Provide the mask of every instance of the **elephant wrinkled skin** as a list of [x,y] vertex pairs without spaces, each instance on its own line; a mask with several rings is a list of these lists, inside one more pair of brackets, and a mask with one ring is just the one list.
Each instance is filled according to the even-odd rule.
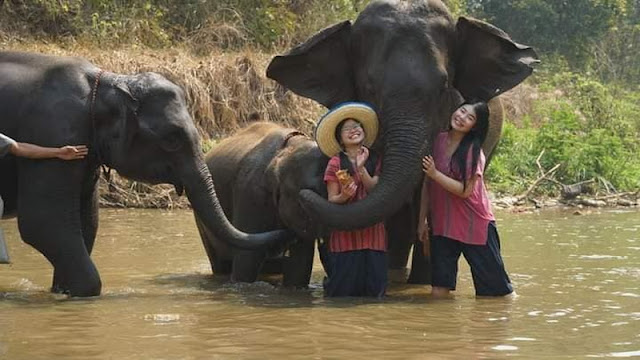
[[[361,12],[353,25],[348,21],[336,24],[319,32],[284,55],[275,57],[268,66],[267,75],[295,93],[313,99],[329,108],[345,101],[361,101],[371,104],[378,113],[381,129],[373,148],[383,155],[382,170],[378,185],[366,199],[344,206],[330,203],[322,196],[307,190],[301,191],[301,201],[312,217],[321,221],[330,228],[347,230],[366,227],[387,219],[390,243],[390,263],[402,264],[402,256],[396,259],[396,247],[402,248],[405,265],[408,246],[416,240],[416,196],[422,176],[420,159],[427,153],[436,134],[445,127],[450,115],[460,102],[460,97],[487,101],[516,86],[532,73],[532,65],[538,62],[536,53],[529,47],[515,43],[504,31],[484,22],[463,16],[455,22],[443,2],[435,0],[374,0]],[[492,104],[493,109],[500,108],[499,104]]]
[[159,74],[153,73],[122,75],[102,71],[82,58],[59,57],[28,53],[0,52],[0,131],[18,141],[54,147],[70,144],[89,144],[91,152],[85,160],[69,162],[58,160],[33,160],[8,156],[0,160],[0,194],[5,201],[5,209],[8,216],[17,216],[22,239],[43,254],[54,267],[52,291],[78,296],[94,296],[101,293],[101,279],[90,256],[94,244],[98,223],[97,181],[99,177],[99,168],[103,163],[129,178],[150,183],[171,183],[180,192],[184,189],[196,213],[220,239],[242,248],[261,248],[278,245],[290,236],[284,231],[251,235],[237,231],[227,220],[218,202],[208,170],[204,162],[196,129],[188,112],[182,89]]
[[[269,253],[265,251],[235,249],[220,241],[196,215],[196,221],[214,273],[219,274],[231,274],[232,281],[251,282],[255,281],[260,271],[283,273],[283,286],[304,287],[309,283],[314,255],[315,239],[322,236],[322,229],[310,219],[299,203],[299,190],[308,189],[326,196],[326,187],[323,181],[323,174],[329,159],[322,154],[314,141],[292,129],[271,123],[259,122],[251,125],[223,141],[207,154],[206,161],[212,176],[222,207],[234,226],[243,231],[254,232],[268,231],[284,227],[295,234],[296,242],[288,247]],[[262,269],[264,264],[271,269]]]

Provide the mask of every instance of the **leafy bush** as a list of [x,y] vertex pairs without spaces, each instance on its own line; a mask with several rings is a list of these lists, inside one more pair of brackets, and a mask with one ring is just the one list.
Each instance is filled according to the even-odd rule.
[[[165,47],[186,41],[200,48],[203,42],[211,47],[238,48],[247,45],[270,49],[289,46],[304,39],[318,30],[339,21],[354,19],[370,0],[320,0],[298,1],[276,0],[187,0],[181,1],[159,0],[11,0],[0,3],[0,30],[18,32],[22,35],[44,38],[51,37],[57,40],[80,40],[86,42],[97,42],[102,45],[136,44],[154,47]],[[188,41],[194,37],[196,41]]]
[[[602,177],[619,189],[640,189],[640,160],[639,125],[640,103],[634,101],[639,94],[625,93],[618,89],[614,89],[619,95],[614,97],[612,89],[594,80],[573,73],[555,73],[539,88],[562,92],[562,97],[552,96],[543,97],[536,102],[528,121],[524,121],[520,128],[510,123],[505,127],[502,140],[487,175],[498,192],[520,192],[540,174],[535,159],[544,150],[540,163],[543,168],[548,170],[557,164],[562,164],[556,173],[556,179],[565,184],[570,184],[594,178]],[[551,183],[540,191],[551,191],[558,190]]]
[[504,126],[501,140],[492,159],[486,175],[487,180],[492,191],[503,194],[508,193],[519,193],[525,190],[529,183],[530,179],[535,178],[537,172],[535,161],[538,154],[535,151],[535,137],[537,130],[527,125],[521,128],[517,128],[514,124],[507,122]]

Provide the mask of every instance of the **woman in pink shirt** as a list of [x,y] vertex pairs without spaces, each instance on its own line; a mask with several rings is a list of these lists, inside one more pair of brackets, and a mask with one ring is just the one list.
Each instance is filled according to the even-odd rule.
[[[424,157],[423,162],[424,180],[418,229],[418,233],[426,253],[430,252],[432,267],[432,297],[444,297],[449,295],[451,290],[455,290],[459,257],[462,253],[470,266],[477,296],[503,296],[513,293],[513,288],[506,272],[500,252],[500,244],[494,218],[482,177],[486,161],[482,148],[488,129],[489,110],[486,102],[467,102],[462,105],[451,115],[449,131],[440,133],[434,141],[432,155]],[[433,240],[429,234],[429,222],[431,228]]]

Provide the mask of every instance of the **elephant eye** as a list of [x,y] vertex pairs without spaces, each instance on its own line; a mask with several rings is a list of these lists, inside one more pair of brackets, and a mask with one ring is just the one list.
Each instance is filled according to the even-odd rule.
[[163,137],[161,141],[162,142],[161,147],[167,151],[172,152],[179,150],[182,146],[184,142],[182,135],[178,130],[171,132]]

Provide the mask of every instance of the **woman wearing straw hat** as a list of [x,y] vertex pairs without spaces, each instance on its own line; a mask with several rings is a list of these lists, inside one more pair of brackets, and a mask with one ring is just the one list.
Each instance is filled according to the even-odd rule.
[[[377,184],[381,161],[379,157],[368,148],[376,138],[378,130],[378,120],[375,111],[366,104],[353,102],[340,105],[329,112],[320,120],[316,128],[315,137],[321,151],[330,158],[324,177],[330,202],[341,204],[350,203],[364,199]],[[325,296],[364,296],[383,297],[387,283],[387,260],[386,256],[387,242],[384,224],[379,223],[370,227],[351,231],[332,231],[328,244],[327,277],[324,284]]]

